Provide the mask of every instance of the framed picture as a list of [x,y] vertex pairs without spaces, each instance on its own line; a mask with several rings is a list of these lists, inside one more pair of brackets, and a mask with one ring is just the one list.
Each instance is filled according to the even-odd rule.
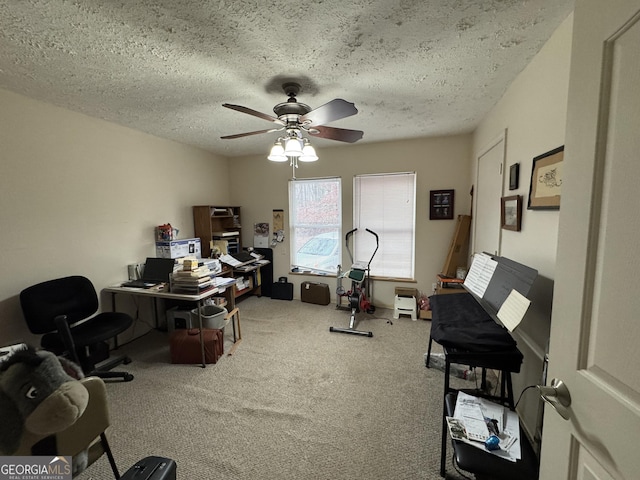
[[514,190],[518,189],[519,183],[519,163],[514,163],[516,164],[511,165],[510,169],[509,180],[509,190]]
[[501,197],[501,226],[503,229],[515,231],[520,231],[521,229],[522,206],[523,200],[521,195],[517,195],[513,196]]
[[430,190],[430,220],[453,219],[454,205],[454,190]]
[[534,158],[533,161],[528,202],[527,209],[560,209],[562,179],[562,166],[564,146],[562,146]]

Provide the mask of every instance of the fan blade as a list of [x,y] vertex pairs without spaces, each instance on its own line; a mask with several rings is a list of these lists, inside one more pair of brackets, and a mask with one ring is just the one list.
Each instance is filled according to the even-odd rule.
[[286,123],[273,116],[263,113],[257,111],[247,107],[231,104],[225,103],[221,105],[227,108],[251,115],[252,115],[265,120],[282,125]]
[[313,127],[307,132],[311,135],[322,138],[340,141],[344,142],[353,143],[359,140],[363,137],[363,131],[337,128],[326,126],[316,126],[318,127]]
[[222,139],[233,139],[248,136],[260,134],[273,132],[278,131],[283,129],[281,128],[277,128],[279,129],[270,129],[255,131],[237,134],[224,136],[220,137]]
[[348,102],[342,99],[335,99],[315,109],[300,117],[300,122],[303,123],[308,122],[315,127],[315,126],[324,125],[333,121],[348,117],[357,114],[358,111],[354,103]]

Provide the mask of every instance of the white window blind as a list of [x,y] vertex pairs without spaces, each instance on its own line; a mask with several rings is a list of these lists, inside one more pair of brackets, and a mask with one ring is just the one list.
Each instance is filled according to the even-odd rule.
[[289,196],[291,261],[292,267],[297,267],[302,270],[336,273],[337,265],[341,263],[341,189],[341,180],[337,177],[312,179],[295,179],[289,181]]
[[374,276],[404,279],[414,279],[415,240],[415,216],[416,176],[415,172],[368,175],[359,175],[354,177],[354,228],[358,229],[353,240],[354,260],[368,262],[375,249],[375,237],[367,232],[366,229],[374,231],[379,237],[379,248],[372,261],[370,274]]

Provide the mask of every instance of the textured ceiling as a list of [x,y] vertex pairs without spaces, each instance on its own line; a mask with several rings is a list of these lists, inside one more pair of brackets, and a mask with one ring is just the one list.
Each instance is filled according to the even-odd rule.
[[[315,108],[337,97],[356,103],[359,114],[329,124],[334,127],[364,130],[364,137],[359,143],[471,132],[573,8],[573,0],[315,0],[295,2],[284,0],[0,0],[0,87],[70,109],[227,156],[265,153],[278,134],[272,133],[222,141],[219,136],[272,128],[270,122],[222,107],[221,103],[239,104],[273,116],[273,106],[287,99],[280,86],[284,80],[296,80],[303,86],[297,100]],[[346,144],[330,140],[312,139],[314,145],[321,148]]]

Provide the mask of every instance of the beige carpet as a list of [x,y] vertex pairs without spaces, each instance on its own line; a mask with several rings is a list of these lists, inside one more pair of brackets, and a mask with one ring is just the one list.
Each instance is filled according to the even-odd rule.
[[[350,313],[327,306],[252,297],[239,303],[243,339],[232,356],[227,356],[231,328],[227,328],[225,357],[204,369],[196,365],[174,365],[169,362],[168,334],[155,331],[121,348],[132,356],[133,362],[124,368],[136,376],[131,383],[108,383],[112,425],[108,434],[121,474],[142,457],[153,455],[168,457],[177,461],[179,480],[248,479],[368,479],[439,479],[440,439],[443,372],[424,367],[430,322],[403,317],[393,321],[391,310],[378,310],[375,315],[359,314],[358,329],[373,331],[371,338],[329,332],[329,326],[348,327]],[[101,459],[78,478],[97,480],[112,478],[107,460]],[[469,382],[453,379],[452,384],[469,387]],[[453,478],[458,478],[449,460],[447,468]]]

